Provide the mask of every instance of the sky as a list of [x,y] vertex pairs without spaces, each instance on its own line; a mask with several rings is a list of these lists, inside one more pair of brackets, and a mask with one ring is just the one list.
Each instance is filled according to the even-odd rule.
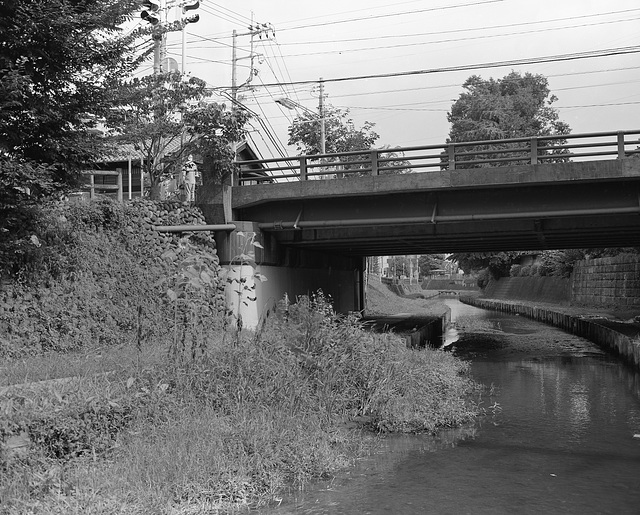
[[[295,148],[287,145],[287,131],[296,113],[274,102],[285,97],[315,112],[319,102],[319,80],[324,78],[325,103],[349,111],[356,128],[370,121],[380,137],[376,146],[402,147],[445,143],[450,127],[446,114],[463,90],[462,85],[470,75],[499,79],[513,71],[546,75],[561,120],[567,122],[574,133],[640,129],[640,5],[637,0],[413,0],[392,2],[388,0],[325,0],[318,2],[283,0],[200,0],[198,21],[187,25],[185,37],[185,72],[204,79],[215,92],[214,101],[229,103],[232,80],[233,33],[235,29],[237,78],[239,101],[257,115],[251,123],[250,138],[264,158],[295,154]],[[169,34],[166,55],[182,65],[182,38],[180,32]],[[167,9],[168,22],[183,15],[177,7]],[[260,34],[253,37],[253,55],[250,34],[260,24]],[[151,73],[152,61],[140,73]]]

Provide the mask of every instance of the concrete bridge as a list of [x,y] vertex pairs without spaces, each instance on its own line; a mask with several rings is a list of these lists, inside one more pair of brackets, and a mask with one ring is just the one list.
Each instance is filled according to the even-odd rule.
[[364,299],[363,277],[365,256],[417,254],[474,251],[535,250],[562,248],[640,246],[640,130],[450,144],[283,158],[240,163],[240,176],[201,204],[208,222],[235,231],[218,231],[216,238],[222,263],[240,266],[235,256],[241,255],[242,234],[253,233],[263,248],[256,248],[256,261],[268,282],[257,286],[258,296],[254,317],[287,293],[290,298],[319,288],[333,296],[337,311],[362,310]]

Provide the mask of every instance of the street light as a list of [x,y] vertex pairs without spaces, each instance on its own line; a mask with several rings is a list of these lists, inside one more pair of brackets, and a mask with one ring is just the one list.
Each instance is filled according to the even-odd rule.
[[320,138],[320,154],[325,154],[326,150],[325,143],[325,121],[323,105],[322,104],[322,100],[319,107],[320,111],[320,114],[316,113],[310,109],[288,98],[284,97],[275,100],[276,103],[290,110],[300,110],[307,114],[320,120],[321,125]]

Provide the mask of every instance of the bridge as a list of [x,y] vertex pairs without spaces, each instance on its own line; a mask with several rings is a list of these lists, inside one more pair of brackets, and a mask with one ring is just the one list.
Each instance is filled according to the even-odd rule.
[[[225,223],[256,234],[264,249],[260,249],[256,260],[269,267],[280,285],[298,283],[300,291],[327,288],[328,282],[333,282],[343,310],[362,308],[364,256],[478,251],[535,250],[566,248],[640,246],[640,130],[455,143],[239,162],[240,174],[203,208],[210,223]],[[231,263],[240,243],[234,233],[218,233],[217,239],[222,262]],[[273,290],[273,295],[286,291],[289,286]],[[351,293],[342,299],[345,284]],[[324,281],[328,269],[334,276]]]

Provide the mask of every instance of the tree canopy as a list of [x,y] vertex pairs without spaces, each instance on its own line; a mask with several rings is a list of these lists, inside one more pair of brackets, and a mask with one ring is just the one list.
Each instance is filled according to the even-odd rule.
[[31,194],[45,193],[72,180],[72,172],[83,163],[99,155],[104,149],[103,141],[92,132],[96,117],[103,115],[110,106],[109,85],[120,77],[129,74],[145,56],[135,52],[135,37],[122,33],[119,27],[138,6],[135,0],[4,0],[0,5],[0,179],[4,187],[2,205],[10,206],[24,198],[28,187]]
[[[508,145],[499,141],[504,139],[535,136],[566,135],[570,134],[570,128],[568,124],[560,120],[557,110],[551,106],[558,98],[550,92],[547,78],[538,74],[512,72],[501,79],[484,79],[476,75],[469,77],[463,85],[464,90],[452,106],[447,118],[451,125],[448,142],[489,141],[493,142],[464,149],[471,152],[486,151],[486,155],[479,158],[528,157],[529,152],[520,152],[491,154],[491,151],[522,147],[522,144]],[[566,160],[560,150],[539,150],[538,156],[559,155],[555,160]],[[545,141],[545,146],[559,145],[565,141],[561,139]],[[493,166],[486,163],[460,166]],[[468,159],[478,159],[477,154]],[[511,164],[519,164],[516,160]]]
[[447,259],[456,263],[465,273],[470,274],[487,268],[491,272],[492,276],[497,278],[509,275],[509,271],[511,266],[518,263],[523,255],[529,254],[532,252],[510,251],[505,252],[494,252],[454,253],[449,255]]
[[106,118],[113,142],[130,144],[143,155],[144,169],[151,181],[152,198],[158,194],[161,181],[175,174],[188,154],[195,153],[211,158],[216,164],[210,166],[209,179],[220,180],[230,172],[233,153],[230,147],[231,142],[241,140],[243,136],[243,127],[248,117],[243,110],[227,110],[224,105],[207,101],[211,94],[204,81],[196,77],[189,77],[176,72],[168,72],[121,82],[113,92],[113,106]]
[[[379,138],[378,134],[373,131],[374,124],[366,121],[361,128],[357,128],[350,117],[348,109],[339,109],[327,104],[324,110],[325,126],[325,153],[338,153],[372,148]],[[321,153],[321,121],[319,116],[308,111],[297,116],[289,128],[289,145],[295,145],[300,155],[313,155]]]
[[[358,129],[349,115],[349,110],[336,108],[328,104],[324,110],[325,120],[325,154],[372,150],[380,136],[373,130],[375,124],[367,121]],[[321,153],[321,122],[319,116],[308,111],[296,117],[289,129],[289,145],[295,145],[299,155],[316,155]],[[395,168],[389,170],[380,169],[380,175],[403,173],[409,171],[410,164],[398,152],[391,148],[383,147],[385,152],[380,154],[380,158],[385,160],[384,166]],[[342,156],[340,169],[335,172],[347,172],[351,175],[364,175],[368,164],[363,162],[363,154],[348,156]],[[326,158],[323,162],[330,163],[330,159]],[[357,171],[363,169],[362,173]]]

